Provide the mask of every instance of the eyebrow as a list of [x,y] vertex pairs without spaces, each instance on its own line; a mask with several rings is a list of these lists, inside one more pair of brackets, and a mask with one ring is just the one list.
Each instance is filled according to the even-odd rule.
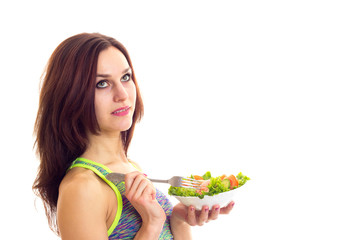
[[[111,77],[111,75],[109,74],[96,74],[96,77],[105,77],[103,78]],[[131,68],[129,67],[125,69],[124,70],[122,73],[123,74],[131,72]]]

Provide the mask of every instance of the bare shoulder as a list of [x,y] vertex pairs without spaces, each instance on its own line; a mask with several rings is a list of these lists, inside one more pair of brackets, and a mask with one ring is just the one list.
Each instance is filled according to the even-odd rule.
[[106,199],[101,181],[96,177],[92,171],[80,168],[74,168],[66,175],[60,185],[57,211],[58,223],[62,239],[107,239],[106,214]]
[[95,182],[95,178],[92,177],[91,171],[83,168],[73,168],[67,173],[61,183],[59,191],[60,190],[66,190],[67,188],[68,187],[81,186],[85,184],[85,185],[90,183],[94,184],[96,181]]
[[142,171],[142,169],[138,163],[130,159],[128,159],[130,163],[134,166],[140,171]]
[[[59,200],[70,198],[72,200],[75,198],[77,201],[76,202],[88,200],[96,197],[97,201],[101,201],[102,198],[100,196],[102,189],[101,183],[92,171],[86,169],[80,168],[74,168],[65,176],[60,185],[59,190]],[[82,203],[85,204],[87,203]]]

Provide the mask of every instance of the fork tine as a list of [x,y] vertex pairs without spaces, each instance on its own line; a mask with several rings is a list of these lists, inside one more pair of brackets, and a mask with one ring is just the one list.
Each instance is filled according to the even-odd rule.
[[193,178],[187,178],[183,177],[183,181],[184,180],[193,182],[200,183],[202,182],[199,180],[197,180]]
[[200,187],[188,186],[183,185],[182,188],[194,189],[195,190],[200,190]]
[[190,183],[196,185],[201,185],[201,182],[197,180],[189,178],[182,178],[182,182],[186,183]]
[[197,180],[189,178],[182,178],[182,179],[181,183],[182,187],[189,188],[200,189],[201,182]]

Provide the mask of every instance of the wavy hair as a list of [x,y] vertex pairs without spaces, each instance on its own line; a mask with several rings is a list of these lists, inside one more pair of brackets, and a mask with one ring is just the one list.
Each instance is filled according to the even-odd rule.
[[113,38],[97,33],[83,33],[71,37],[63,41],[52,53],[45,70],[40,93],[39,106],[34,131],[36,137],[34,145],[40,161],[38,172],[33,187],[34,193],[42,199],[50,228],[56,233],[59,233],[56,219],[57,203],[59,192],[59,186],[71,163],[85,151],[88,143],[87,132],[94,134],[99,134],[100,129],[96,119],[94,103],[97,65],[99,53],[112,46],[117,48],[124,54],[133,73],[133,78],[136,88],[136,102],[132,125],[128,130],[121,133],[121,137],[126,155],[134,132],[135,123],[139,121],[143,114],[143,104],[129,55],[125,47],[119,42]]

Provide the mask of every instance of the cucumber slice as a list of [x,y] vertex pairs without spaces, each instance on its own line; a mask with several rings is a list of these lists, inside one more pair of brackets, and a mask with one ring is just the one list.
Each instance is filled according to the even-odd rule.
[[227,189],[230,189],[231,184],[229,179],[223,179],[222,182],[223,186]]

